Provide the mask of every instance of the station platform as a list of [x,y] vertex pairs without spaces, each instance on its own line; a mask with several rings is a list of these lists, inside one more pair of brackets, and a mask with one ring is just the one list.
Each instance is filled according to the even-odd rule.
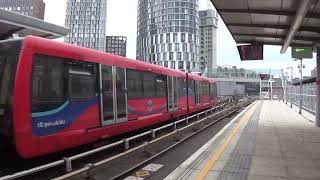
[[167,180],[182,179],[239,180],[320,180],[320,128],[315,126],[313,122],[298,113],[283,102],[265,100],[267,101],[257,101],[248,107],[235,118],[217,134],[165,178]]

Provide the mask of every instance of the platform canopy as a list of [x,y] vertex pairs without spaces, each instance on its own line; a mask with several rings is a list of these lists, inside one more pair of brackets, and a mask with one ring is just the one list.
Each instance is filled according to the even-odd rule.
[[211,1],[215,7],[231,33],[236,43],[240,44],[244,43],[272,45],[281,45],[282,47],[281,53],[283,53],[287,50],[288,46],[313,46],[319,43],[320,39],[320,4],[319,0],[211,0]]
[[70,29],[49,23],[39,19],[27,16],[21,14],[6,10],[0,9],[0,40],[8,39],[8,38],[12,37],[12,34],[17,34],[20,36],[18,37],[23,37],[27,35],[31,35],[43,37],[52,39],[62,37],[68,34]]

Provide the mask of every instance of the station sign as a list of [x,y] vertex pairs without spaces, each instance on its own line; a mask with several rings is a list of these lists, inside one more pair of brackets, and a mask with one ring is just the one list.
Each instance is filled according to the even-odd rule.
[[238,45],[237,47],[240,57],[242,61],[253,60],[263,60],[263,45]]
[[313,57],[313,51],[312,47],[293,47],[292,46],[291,51],[292,58],[301,59],[312,59]]
[[261,80],[269,80],[270,78],[270,74],[259,74]]

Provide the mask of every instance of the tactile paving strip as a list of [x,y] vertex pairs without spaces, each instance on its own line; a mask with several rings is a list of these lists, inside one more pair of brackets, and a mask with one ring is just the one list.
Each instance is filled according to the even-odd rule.
[[185,179],[191,175],[194,170],[195,170],[197,166],[199,166],[204,159],[211,154],[210,153],[210,152],[217,148],[218,144],[223,141],[224,138],[229,134],[233,127],[232,125],[230,129],[229,127],[221,136],[217,138],[215,142],[212,144],[203,152],[201,154],[188,168],[189,168],[189,170],[184,172],[184,173],[180,175],[178,179]]
[[189,170],[185,171],[181,174],[180,174],[178,179],[188,179],[194,171],[201,163],[206,157],[210,155],[210,153],[215,150],[222,141],[229,135],[231,131],[234,127],[237,122],[238,124],[239,119],[238,119],[230,125],[231,126],[227,128],[207,149],[201,153],[201,154],[193,163],[188,166]]
[[255,135],[259,119],[260,112],[262,107],[262,103],[259,103],[258,107],[257,108],[251,117],[247,124],[243,129],[240,136],[238,141],[233,150],[226,164],[220,174],[218,178],[218,180],[247,180],[251,164],[253,153],[255,141]]

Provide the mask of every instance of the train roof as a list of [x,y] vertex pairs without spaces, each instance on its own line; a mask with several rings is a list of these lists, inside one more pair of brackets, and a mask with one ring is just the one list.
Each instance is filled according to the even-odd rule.
[[209,78],[202,76],[197,75],[189,73],[188,72],[188,76],[190,79],[202,81],[205,80],[203,81],[207,81],[211,83],[217,82],[212,78]]
[[[29,35],[24,38],[24,42],[23,44],[35,49],[40,49],[45,48],[46,50],[50,50],[48,55],[57,56],[58,53],[62,57],[67,58],[83,60],[93,62],[104,64],[109,64],[113,66],[125,67],[127,68],[153,72],[161,74],[179,77],[186,77],[186,72],[179,71],[145,62],[124,57],[111,54],[104,52],[83,47],[67,43],[56,41],[34,36]],[[195,75],[188,73],[188,76],[195,80],[205,80],[211,82],[215,82],[214,80],[201,76]]]

